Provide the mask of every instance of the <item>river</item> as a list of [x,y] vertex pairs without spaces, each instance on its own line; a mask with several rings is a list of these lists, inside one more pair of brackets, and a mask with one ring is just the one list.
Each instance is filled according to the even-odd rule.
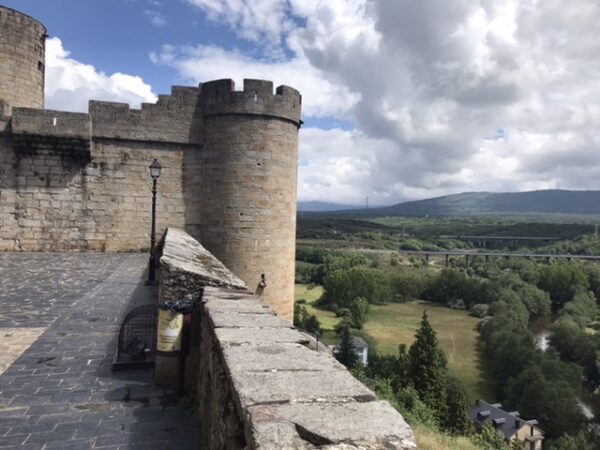
[[[600,423],[600,396],[595,394],[588,388],[584,386],[581,394],[579,397],[579,404],[582,411],[587,418]],[[551,317],[543,317],[531,322],[530,329],[534,335],[537,347],[545,352],[548,348],[550,343],[550,333],[549,329],[552,324],[553,318]]]

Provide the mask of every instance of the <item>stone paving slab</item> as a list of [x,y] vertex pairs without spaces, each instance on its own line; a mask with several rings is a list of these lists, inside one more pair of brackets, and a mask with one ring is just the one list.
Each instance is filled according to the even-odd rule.
[[0,375],[26,350],[31,346],[46,329],[45,327],[40,327],[38,328],[0,328]]
[[[7,322],[22,327],[30,319],[35,324],[48,324],[49,328],[0,376],[0,449],[22,450],[27,449],[197,449],[196,423],[191,413],[181,407],[172,392],[153,386],[152,371],[110,372],[120,320],[129,308],[156,300],[157,288],[143,285],[147,256],[142,254],[99,255],[83,254],[60,255],[52,254],[0,254],[0,285],[9,287],[12,295],[0,297],[0,311]],[[26,307],[18,311],[18,299],[24,300]],[[92,263],[87,262],[86,257],[91,257]]]
[[121,254],[101,254],[79,253],[75,254],[59,253],[0,253],[0,328],[13,327],[48,327],[64,311],[69,309],[75,301],[98,286],[129,255]]

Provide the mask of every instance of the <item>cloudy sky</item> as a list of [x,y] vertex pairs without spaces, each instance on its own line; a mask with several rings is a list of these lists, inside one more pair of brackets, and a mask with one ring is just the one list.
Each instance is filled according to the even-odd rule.
[[299,199],[362,205],[367,197],[373,206],[466,191],[513,191],[548,188],[600,189],[600,2],[593,0],[217,0],[0,0],[3,4],[33,15],[48,26],[46,107],[85,112],[88,98],[128,101],[136,107],[142,101],[154,101],[158,93],[168,93],[172,84],[193,84],[217,78],[233,78],[239,86],[243,78],[266,78],[301,90],[305,124],[300,134]]

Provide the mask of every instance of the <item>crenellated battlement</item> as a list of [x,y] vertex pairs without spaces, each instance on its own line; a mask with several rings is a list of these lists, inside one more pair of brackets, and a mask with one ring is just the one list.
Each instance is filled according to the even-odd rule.
[[89,114],[36,109],[34,108],[14,108],[12,118],[12,131],[13,135],[37,135],[51,137],[60,137],[64,138],[88,140],[91,138],[91,126]]
[[125,139],[129,140],[183,143],[193,143],[197,141],[197,129],[202,118],[197,110],[198,99],[201,89],[194,87],[173,86],[170,95],[160,95],[157,102],[153,104],[143,103],[140,109],[131,109],[128,104],[102,101],[89,101],[89,112],[92,119],[92,131],[94,138]]
[[230,79],[222,79],[201,84],[201,100],[203,115],[208,116],[229,114],[258,115],[285,119],[300,125],[301,103],[301,94],[296,90],[287,86],[279,86],[274,95],[272,82],[263,80],[244,79],[243,91],[236,91],[234,81]]
[[83,154],[84,159],[88,159],[90,154],[91,136],[91,126],[89,114],[64,112],[31,108],[14,108],[11,123],[11,128],[15,150],[21,153],[30,153],[42,150],[48,150],[61,155],[75,158],[80,160]]

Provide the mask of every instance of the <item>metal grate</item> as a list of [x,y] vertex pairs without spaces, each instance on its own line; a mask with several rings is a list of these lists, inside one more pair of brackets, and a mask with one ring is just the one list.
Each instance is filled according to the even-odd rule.
[[135,308],[128,313],[123,322],[119,332],[117,353],[113,365],[113,370],[126,370],[153,367],[156,349],[157,318],[158,312],[156,305],[143,305]]

